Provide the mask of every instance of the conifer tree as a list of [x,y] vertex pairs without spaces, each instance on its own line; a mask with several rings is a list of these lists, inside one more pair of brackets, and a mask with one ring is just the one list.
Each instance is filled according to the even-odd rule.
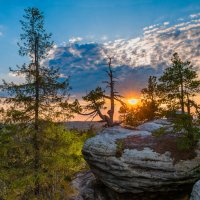
[[144,112],[144,117],[149,120],[153,120],[158,115],[159,105],[158,95],[157,86],[157,78],[154,76],[150,76],[148,80],[148,84],[147,87],[141,90],[142,97],[141,102],[142,100],[142,106],[141,112]]
[[[14,122],[20,124],[21,128],[24,127],[24,131],[28,126],[29,133],[25,137],[32,138],[33,154],[33,160],[32,160],[34,172],[34,193],[36,197],[39,197],[41,192],[40,177],[42,157],[41,147],[44,142],[40,136],[42,134],[44,125],[44,120],[53,120],[61,114],[61,106],[66,108],[65,110],[69,111],[69,105],[67,101],[69,97],[68,90],[69,92],[69,84],[67,79],[61,81],[58,68],[50,67],[43,65],[43,61],[47,58],[49,50],[53,47],[53,43],[51,40],[51,34],[47,33],[44,27],[44,14],[37,8],[29,8],[25,10],[25,14],[21,23],[23,33],[20,36],[21,41],[19,45],[19,56],[27,56],[30,60],[30,62],[21,66],[17,66],[16,70],[11,69],[9,70],[24,79],[23,83],[16,84],[12,82],[10,83],[4,81],[3,89],[7,91],[12,96],[6,100],[13,105],[9,111],[7,112],[8,122],[12,123]],[[24,135],[20,136],[24,138]]]
[[174,53],[172,59],[172,66],[168,67],[164,72],[164,73],[159,79],[160,83],[158,87],[160,92],[161,97],[163,101],[163,103],[167,104],[169,108],[173,110],[180,109],[183,115],[185,112],[185,107],[187,107],[187,111],[189,115],[190,113],[190,107],[192,106],[192,102],[191,98],[195,96],[198,91],[199,93],[200,80],[199,82],[197,73],[189,61],[185,61],[185,62],[181,60],[177,53]]
[[120,108],[119,113],[120,113],[120,117],[124,124],[132,126],[136,126],[146,121],[149,121],[154,119],[159,116],[160,103],[159,100],[157,86],[157,78],[154,76],[150,76],[148,80],[148,84],[147,87],[142,89],[141,92],[142,96],[141,97],[141,102],[137,105],[131,106],[133,105],[124,105]]

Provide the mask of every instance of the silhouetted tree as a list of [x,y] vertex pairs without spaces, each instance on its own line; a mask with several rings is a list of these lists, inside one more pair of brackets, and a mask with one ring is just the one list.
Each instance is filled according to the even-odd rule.
[[141,96],[141,101],[139,104],[135,105],[124,105],[119,109],[120,116],[124,124],[132,126],[136,126],[146,121],[149,121],[154,119],[159,116],[160,113],[159,112],[158,113],[160,104],[157,91],[157,84],[156,77],[154,76],[150,76],[148,80],[148,84],[147,87],[141,90],[142,98]]
[[173,110],[180,109],[182,113],[185,113],[185,106],[187,107],[187,111],[190,115],[190,108],[192,105],[191,97],[195,96],[197,92],[199,92],[200,81],[196,78],[198,78],[197,73],[193,68],[193,67],[189,61],[183,62],[180,58],[177,53],[174,53],[172,59],[172,66],[165,69],[164,73],[159,79],[160,83],[158,87],[162,100],[162,102],[167,104],[169,109]]
[[[115,102],[116,101],[121,102],[119,103],[124,104],[122,100],[121,101],[122,96],[118,94],[115,87],[116,79],[116,78],[114,74],[115,72],[112,67],[112,59],[110,56],[108,59],[108,68],[106,71],[106,73],[108,77],[108,81],[104,81],[105,84],[106,82],[106,86],[109,90],[109,94],[107,95],[105,91],[101,87],[97,87],[96,89],[91,91],[85,96],[83,98],[84,101],[88,102],[84,109],[86,112],[89,111],[88,113],[83,113],[83,108],[78,104],[76,105],[79,105],[79,109],[76,107],[75,111],[83,115],[89,115],[93,117],[97,116],[98,115],[104,123],[105,121],[107,125],[108,126],[112,126],[116,123],[114,123]],[[110,108],[107,112],[107,114],[103,114],[105,113],[101,110],[105,110],[106,108],[105,103],[106,105],[106,98],[110,104]]]
[[144,112],[144,117],[148,120],[152,120],[156,118],[156,116],[158,116],[159,105],[158,94],[157,85],[157,81],[155,76],[150,76],[148,80],[148,86],[145,88],[141,90],[142,97],[141,102],[142,100],[142,108],[141,112]]

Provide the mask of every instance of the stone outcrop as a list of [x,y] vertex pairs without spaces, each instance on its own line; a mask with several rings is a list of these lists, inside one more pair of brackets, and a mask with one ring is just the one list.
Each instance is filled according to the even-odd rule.
[[194,186],[192,191],[190,200],[200,200],[200,180],[197,182],[196,182]]
[[155,121],[146,123],[136,128],[136,130],[131,130],[125,129],[119,126],[105,129],[96,136],[87,140],[83,149],[83,154],[96,178],[102,182],[106,186],[118,194],[125,194],[140,196],[145,193],[148,194],[154,194],[175,193],[183,191],[190,190],[192,186],[200,177],[200,145],[199,143],[195,149],[185,150],[181,150],[177,148],[177,140],[179,136],[169,134],[158,137],[153,136],[152,132],[164,127],[165,130],[169,130],[173,127],[167,120],[156,120]]
[[75,178],[72,182],[73,189],[74,187],[77,192],[76,195],[71,199],[74,200],[85,200],[83,199],[93,200],[94,198],[94,191],[93,187],[95,183],[95,179],[96,180],[93,174],[89,171],[85,171],[77,174]]
[[74,189],[75,188],[76,192],[77,190],[76,195],[69,200],[116,200],[116,197],[113,192],[112,192],[107,188],[99,181],[95,178],[91,171],[85,171],[77,174],[76,178],[72,181],[72,185]]

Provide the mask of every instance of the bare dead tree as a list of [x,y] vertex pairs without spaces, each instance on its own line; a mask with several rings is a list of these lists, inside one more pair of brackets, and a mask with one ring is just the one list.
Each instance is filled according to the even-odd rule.
[[[77,100],[75,104],[74,105],[75,112],[82,115],[88,115],[92,117],[93,118],[97,116],[98,115],[104,123],[105,121],[108,127],[110,127],[115,125],[114,119],[115,107],[115,101],[117,101],[123,105],[125,104],[122,99],[123,98],[116,90],[116,85],[117,79],[115,75],[115,72],[112,66],[113,57],[108,57],[108,61],[107,66],[108,64],[108,68],[106,71],[107,77],[108,75],[108,80],[102,83],[106,83],[106,87],[109,91],[107,92],[110,94],[106,94],[105,90],[104,90],[100,87],[98,87],[94,90],[90,91],[87,95],[83,97],[83,100],[87,102],[88,104],[83,108],[82,108]],[[109,102],[110,108],[107,112],[107,114],[104,114],[103,110],[106,110],[106,98]]]

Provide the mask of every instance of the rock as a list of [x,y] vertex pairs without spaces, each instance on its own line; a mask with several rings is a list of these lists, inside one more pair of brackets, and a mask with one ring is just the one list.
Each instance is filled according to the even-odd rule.
[[182,151],[177,148],[176,139],[178,136],[170,134],[158,137],[152,136],[151,131],[155,130],[162,127],[168,127],[172,125],[167,121],[160,120],[146,123],[138,127],[137,130],[130,130],[119,127],[115,127],[104,129],[101,133],[94,137],[87,140],[83,148],[83,154],[91,169],[94,174],[102,183],[113,191],[119,194],[121,193],[134,194],[134,200],[136,196],[140,196],[145,193],[154,195],[154,193],[169,193],[186,192],[187,187],[190,190],[193,184],[200,178],[200,143],[195,149],[191,149],[188,151]]
[[193,188],[191,195],[190,200],[200,200],[200,180],[197,182],[196,182]]
[[136,128],[137,130],[146,131],[152,132],[157,130],[163,127],[165,127],[167,129],[172,126],[171,123],[166,120],[162,119],[157,119],[159,120],[155,120],[151,122],[147,122],[141,125],[140,125]]
[[77,192],[77,194],[71,199],[74,200],[85,200],[83,199],[93,200],[94,198],[94,193],[93,186],[96,179],[95,178],[93,174],[89,171],[85,171],[77,174],[75,179],[72,181],[72,185],[75,189]]
[[96,179],[91,171],[85,171],[77,174],[76,178],[72,181],[72,185],[75,189],[77,192],[77,194],[69,200],[114,200],[116,199],[111,197],[113,196],[110,196],[110,191],[108,191],[106,187],[100,182]]

